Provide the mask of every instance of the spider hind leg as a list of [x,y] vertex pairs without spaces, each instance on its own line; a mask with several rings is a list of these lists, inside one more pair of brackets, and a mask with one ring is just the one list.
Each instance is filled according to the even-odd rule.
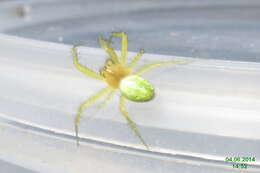
[[139,139],[144,146],[145,146],[147,150],[149,150],[149,146],[146,143],[138,130],[136,125],[131,119],[129,116],[127,110],[126,112],[125,103],[125,98],[126,97],[122,96],[120,98],[120,106],[119,104],[120,110],[121,112],[124,117],[127,121],[129,126],[130,126],[131,129]]
[[141,67],[134,72],[134,74],[139,75],[140,75],[155,68],[160,67],[167,65],[173,65],[184,64],[192,62],[194,62],[194,60],[175,60],[171,61],[162,61],[150,63],[151,64],[146,64]]
[[111,91],[111,88],[109,87],[108,87],[104,88],[104,89],[100,91],[96,94],[89,98],[81,104],[79,108],[74,121],[75,131],[77,143],[78,146],[79,144],[79,140],[78,129],[80,122],[82,114],[85,108],[86,108],[92,103],[93,103],[101,97],[110,91]]

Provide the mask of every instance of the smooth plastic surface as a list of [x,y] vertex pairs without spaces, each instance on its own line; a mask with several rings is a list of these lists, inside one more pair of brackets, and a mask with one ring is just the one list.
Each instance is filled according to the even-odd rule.
[[[12,172],[105,172],[175,172],[239,172],[239,169],[233,169],[231,163],[226,163],[224,158],[233,156],[256,157],[256,162],[251,162],[246,172],[259,172],[260,144],[260,99],[260,68],[259,59],[260,51],[258,23],[259,2],[229,1],[204,1],[200,3],[196,1],[165,1],[159,4],[149,1],[125,1],[125,9],[118,0],[108,1],[39,1],[29,0],[24,3],[17,1],[5,1],[0,3],[0,29],[4,34],[0,34],[0,133],[1,137],[0,148],[0,171]],[[156,96],[153,101],[146,103],[127,102],[129,114],[137,124],[144,138],[151,148],[151,151],[147,151],[130,129],[118,109],[118,97],[112,100],[103,110],[97,111],[100,101],[85,111],[80,128],[80,147],[76,147],[73,126],[74,117],[80,103],[106,85],[105,83],[92,79],[77,71],[73,65],[70,50],[73,44],[84,42],[86,46],[99,47],[96,40],[98,35],[119,30],[126,31],[129,35],[130,50],[138,52],[141,47],[146,50],[140,65],[157,60],[184,59],[175,55],[204,58],[188,64],[161,68],[146,73],[143,77],[151,82],[156,87]],[[107,54],[101,49],[86,47],[79,48],[81,62],[98,71],[107,58]],[[114,45],[118,46],[120,40],[114,40]],[[136,53],[129,53],[129,59]],[[61,42],[68,45],[53,43],[51,42]],[[216,60],[218,59],[228,59],[229,61]],[[32,38],[26,40],[20,37]]]
[[[51,43],[27,40],[1,35],[0,40],[0,45],[3,49],[1,53],[1,116],[3,132],[2,155],[17,158],[21,153],[21,157],[26,157],[21,164],[26,165],[31,169],[38,171],[39,167],[31,167],[34,162],[41,165],[43,160],[46,169],[58,170],[65,165],[69,158],[61,155],[71,155],[70,162],[72,166],[67,170],[84,172],[90,165],[84,164],[78,167],[74,164],[88,161],[93,162],[88,153],[75,151],[86,150],[93,152],[90,148],[98,148],[97,155],[108,157],[104,152],[133,153],[123,157],[130,168],[131,155],[145,155],[144,161],[150,165],[138,165],[132,169],[141,169],[140,166],[150,170],[151,159],[158,156],[163,163],[169,158],[175,160],[184,160],[185,164],[179,166],[186,170],[194,163],[207,165],[212,162],[211,169],[221,166],[221,170],[229,169],[231,165],[225,166],[224,158],[233,155],[243,155],[259,157],[259,111],[259,82],[260,68],[259,63],[219,61],[198,59],[197,61],[185,65],[171,66],[148,72],[143,76],[156,86],[157,95],[153,101],[141,104],[129,102],[128,110],[131,116],[137,124],[143,136],[151,148],[151,151],[146,151],[131,131],[118,110],[118,100],[114,99],[101,112],[96,112],[98,104],[90,107],[84,114],[80,127],[81,147],[76,148],[73,125],[73,119],[80,103],[106,84],[90,78],[77,71],[73,65],[70,53],[70,46],[60,45]],[[102,49],[88,48],[80,48],[81,62],[88,64],[93,68],[105,60],[106,54]],[[158,59],[168,60],[182,58],[178,57],[145,54],[140,64]],[[253,164],[251,171],[258,168],[258,161]],[[158,167],[161,162],[155,162],[153,166]],[[63,151],[56,145],[64,145]],[[89,119],[92,114],[96,114],[95,118]],[[51,152],[46,152],[51,145]],[[52,159],[56,160],[57,165],[54,164]],[[28,154],[36,152],[35,156]],[[130,52],[129,57],[135,55]],[[18,146],[16,140],[21,141]],[[171,161],[171,166],[176,161]],[[53,154],[58,151],[61,154]],[[116,157],[112,153],[111,158]],[[100,160],[95,160],[101,164]],[[175,165],[172,169],[176,169]]]

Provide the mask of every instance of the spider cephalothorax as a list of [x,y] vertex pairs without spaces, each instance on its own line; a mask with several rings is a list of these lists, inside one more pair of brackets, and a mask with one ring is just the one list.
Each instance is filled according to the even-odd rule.
[[112,60],[108,60],[110,61],[107,61],[105,66],[104,67],[101,71],[101,74],[104,78],[108,85],[115,89],[118,89],[120,85],[120,81],[125,77],[131,74],[131,72],[130,68],[129,68],[123,64],[119,63],[113,63]]
[[143,102],[151,100],[154,96],[154,89],[152,85],[141,77],[140,76],[145,72],[159,66],[173,64],[183,64],[191,61],[190,60],[172,61],[161,62],[157,62],[142,66],[142,67],[136,70],[133,70],[138,63],[140,59],[144,52],[144,50],[140,50],[133,59],[130,64],[126,64],[127,57],[128,41],[127,34],[123,32],[113,32],[111,38],[116,37],[120,37],[122,41],[121,52],[121,57],[119,58],[112,47],[110,46],[110,42],[100,37],[99,40],[100,45],[105,49],[109,56],[109,59],[99,73],[97,73],[79,63],[78,58],[77,47],[74,46],[72,49],[73,61],[76,68],[80,71],[89,76],[106,82],[108,86],[85,101],[81,104],[78,110],[77,114],[75,118],[75,127],[77,142],[79,145],[78,128],[83,110],[90,104],[94,102],[101,97],[107,94],[103,105],[105,105],[114,95],[115,90],[119,89],[121,93],[119,109],[127,121],[130,127],[146,148],[148,149],[148,146],[143,139],[135,124],[131,119],[128,114],[125,107],[125,101],[126,99],[137,102]]

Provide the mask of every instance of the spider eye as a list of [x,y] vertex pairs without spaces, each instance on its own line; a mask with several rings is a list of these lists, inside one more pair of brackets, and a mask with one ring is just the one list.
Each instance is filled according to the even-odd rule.
[[106,60],[106,63],[104,63],[108,66],[111,66],[113,63],[114,62],[110,59]]
[[136,75],[131,75],[122,79],[120,83],[120,90],[123,95],[128,99],[137,102],[143,102],[151,100],[154,96],[154,89],[152,85],[147,81],[140,77]]

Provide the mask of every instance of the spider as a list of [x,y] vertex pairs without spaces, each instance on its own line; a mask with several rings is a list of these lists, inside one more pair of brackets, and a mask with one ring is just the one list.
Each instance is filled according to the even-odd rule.
[[[121,113],[126,120],[131,129],[139,139],[144,146],[149,150],[149,147],[146,143],[138,130],[136,125],[130,117],[125,107],[126,103],[126,99],[131,101],[138,102],[146,102],[152,100],[155,94],[154,87],[147,81],[143,79],[140,75],[156,67],[172,64],[183,64],[189,62],[190,60],[167,61],[163,62],[162,61],[144,65],[135,71],[134,70],[144,52],[143,48],[136,54],[130,64],[127,64],[128,38],[127,34],[124,32],[112,32],[111,37],[107,40],[102,37],[98,38],[100,44],[108,54],[109,58],[106,62],[104,66],[100,71],[100,73],[97,73],[85,66],[79,63],[77,46],[73,46],[72,50],[73,62],[76,68],[83,73],[93,78],[106,82],[108,86],[86,100],[80,105],[74,121],[77,143],[79,146],[79,140],[78,129],[83,111],[92,103],[93,103],[103,96],[107,95],[104,102],[105,105],[113,97],[116,90],[120,90],[121,96],[120,95],[119,109]],[[115,51],[110,44],[112,37],[119,37],[121,40],[121,57],[119,58]]]

